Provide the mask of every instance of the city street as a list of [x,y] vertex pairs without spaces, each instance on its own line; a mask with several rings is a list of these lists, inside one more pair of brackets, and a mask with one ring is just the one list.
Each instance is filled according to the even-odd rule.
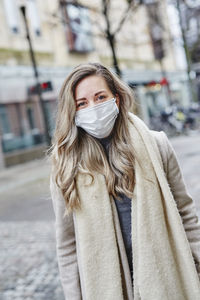
[[[63,300],[64,298],[59,279],[57,265],[55,249],[54,216],[49,189],[49,176],[50,170],[49,163],[45,160],[37,160],[31,162],[6,169],[0,172],[0,237],[1,241],[0,254],[0,300],[58,300]],[[187,137],[183,136],[170,139],[176,151],[184,176],[187,187],[195,202],[200,217],[200,186],[199,182],[200,176],[200,134]]]
[[198,215],[200,216],[200,187],[199,183],[200,177],[200,134],[188,137],[182,136],[184,137],[173,138],[172,137],[171,142],[176,152],[181,169],[182,170],[186,186],[190,195],[191,195],[195,203],[197,210]]
[[33,300],[63,300],[64,298],[58,275],[58,271],[55,251],[54,218],[48,184],[49,184],[49,175],[50,169],[48,163],[44,160],[38,160],[10,168],[0,173],[0,237],[1,241],[0,254],[0,300],[22,300],[26,299]]

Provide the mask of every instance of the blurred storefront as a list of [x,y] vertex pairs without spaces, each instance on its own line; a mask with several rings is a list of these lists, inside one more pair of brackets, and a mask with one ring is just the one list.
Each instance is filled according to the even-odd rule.
[[[0,125],[1,147],[1,151],[4,155],[4,164],[8,166],[15,163],[26,161],[26,155],[20,154],[22,153],[27,154],[27,159],[42,156],[46,148],[45,145],[44,119],[43,118],[38,96],[35,92],[35,86],[31,68],[23,66],[12,68],[0,66]],[[42,97],[48,122],[48,126],[51,136],[55,126],[56,103],[58,95],[58,89],[60,89],[61,84],[66,76],[66,71],[46,70],[42,69],[40,73]],[[34,150],[35,148],[36,156],[34,156]],[[15,159],[11,157],[15,155]]]
[[138,112],[145,122],[149,125],[150,118],[159,115],[162,110],[167,107],[174,104],[181,106],[186,108],[190,106],[189,87],[188,88],[187,76],[186,72],[182,71],[176,72],[166,72],[166,77],[162,77],[162,72],[147,70],[145,72],[141,71],[137,71],[127,70],[124,74],[124,79],[134,91],[136,102],[138,108]]

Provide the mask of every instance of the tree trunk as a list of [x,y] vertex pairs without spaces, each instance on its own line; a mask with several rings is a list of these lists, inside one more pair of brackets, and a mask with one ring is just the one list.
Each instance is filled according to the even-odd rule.
[[102,12],[105,18],[106,26],[106,37],[110,46],[112,52],[113,66],[114,67],[116,72],[119,77],[121,77],[121,71],[119,67],[119,66],[115,49],[115,34],[113,34],[111,33],[110,22],[108,14],[109,4],[110,6],[110,1],[106,0],[102,0]]
[[112,53],[112,55],[113,65],[118,76],[121,77],[121,72],[118,61],[116,54],[115,45],[115,37],[109,32],[107,32],[107,39],[109,43]]

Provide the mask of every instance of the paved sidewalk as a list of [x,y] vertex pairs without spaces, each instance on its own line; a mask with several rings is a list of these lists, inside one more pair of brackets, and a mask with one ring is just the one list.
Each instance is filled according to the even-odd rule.
[[63,290],[62,290],[59,277],[56,255],[55,242],[54,215],[49,190],[49,177],[50,169],[49,164],[45,159],[33,161],[6,169],[0,172],[0,238],[1,242],[0,253],[0,300],[64,300]]
[[46,158],[44,159],[39,159],[35,160],[22,164],[0,170],[0,194],[8,190],[9,189],[13,189],[19,186],[21,186],[34,181],[46,178],[49,176],[50,170],[50,166],[49,162]]
[[0,272],[1,276],[0,285],[0,300],[64,300],[63,292],[60,283],[55,252],[55,248],[54,229],[53,222],[0,222],[0,238],[1,242],[0,253]]
[[184,178],[185,183],[188,191],[194,200],[199,218],[200,218],[200,183],[199,185],[200,177],[200,133],[190,136],[184,136],[176,137],[171,139],[171,142],[176,152]]

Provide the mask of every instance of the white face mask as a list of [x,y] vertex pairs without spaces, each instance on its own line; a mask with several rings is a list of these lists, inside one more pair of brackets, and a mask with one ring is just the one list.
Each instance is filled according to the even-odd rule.
[[116,98],[112,98],[112,99],[96,105],[90,108],[88,108],[82,109],[76,112],[75,119],[76,126],[83,128],[86,132],[93,136],[97,138],[103,138],[108,136],[111,132],[114,126],[119,111],[118,107],[116,103]]

